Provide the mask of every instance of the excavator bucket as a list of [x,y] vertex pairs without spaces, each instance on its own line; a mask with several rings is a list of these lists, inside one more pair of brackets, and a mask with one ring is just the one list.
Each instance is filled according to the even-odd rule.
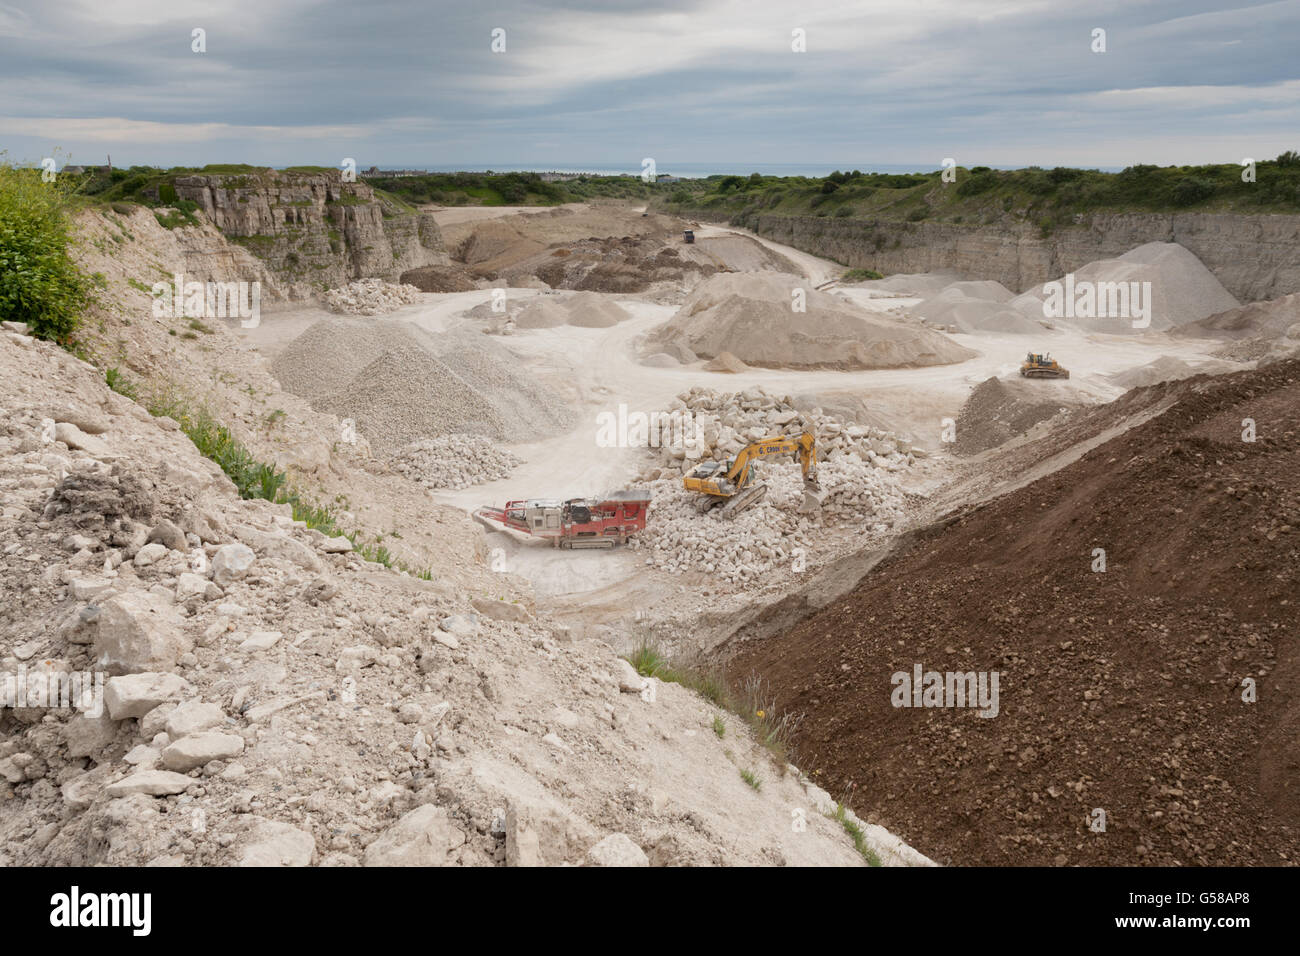
[[813,487],[805,487],[803,500],[798,510],[798,514],[819,514],[825,498],[825,494],[818,489]]

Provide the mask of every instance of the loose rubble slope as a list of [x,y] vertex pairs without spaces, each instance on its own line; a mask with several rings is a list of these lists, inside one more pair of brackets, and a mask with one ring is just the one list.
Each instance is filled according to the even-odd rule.
[[[862,862],[840,825],[822,814],[833,807],[825,793],[774,765],[739,720],[724,714],[725,739],[714,733],[715,709],[682,687],[639,678],[602,643],[572,641],[565,630],[534,619],[527,602],[500,601],[492,572],[448,554],[425,581],[364,562],[345,539],[332,539],[291,520],[287,506],[237,498],[229,480],[168,420],[105,388],[102,373],[50,344],[0,331],[0,694],[47,673],[99,672],[107,676],[102,715],[30,697],[0,711],[0,865],[190,865],[797,864]],[[876,827],[867,839],[886,862],[927,862]],[[758,792],[741,779],[741,769],[756,769],[766,785]]]
[[[737,648],[732,667],[761,674],[793,711],[805,713],[796,742],[809,771],[833,791],[849,791],[863,816],[891,827],[940,862],[971,865],[1294,865],[1300,850],[1300,806],[1293,785],[1300,758],[1294,731],[1300,704],[1300,607],[1295,600],[1300,553],[1300,361],[1259,370],[1163,384],[1124,395],[1118,410],[1173,406],[1034,483],[920,532],[854,590],[781,636]],[[986,720],[969,710],[893,707],[891,674],[927,670],[1000,672],[999,715]],[[1104,833],[1090,829],[1097,807],[1107,814]],[[1242,441],[1245,418],[1256,422],[1256,441]]]

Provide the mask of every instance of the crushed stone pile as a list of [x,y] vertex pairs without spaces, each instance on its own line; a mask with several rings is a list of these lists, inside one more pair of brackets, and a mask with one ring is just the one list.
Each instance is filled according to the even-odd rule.
[[590,291],[582,291],[572,296],[565,304],[569,312],[568,324],[579,327],[594,328],[605,328],[614,326],[630,317],[629,313],[616,303],[598,293]]
[[[1063,323],[1089,331],[1119,334],[1140,334],[1149,330],[1164,330],[1198,321],[1214,314],[1238,307],[1239,303],[1193,253],[1176,243],[1151,242],[1137,247],[1116,258],[1091,262],[1073,272],[1076,289],[1080,282],[1103,283],[1150,283],[1150,325],[1146,328],[1134,328],[1130,317],[1097,314],[1091,317],[1069,316],[1047,319],[1054,324]],[[1041,316],[1046,293],[1043,286],[1036,286],[1010,302],[1011,307]],[[1064,276],[1053,281],[1064,282]]]
[[417,329],[417,337],[436,352],[437,357],[489,404],[503,423],[503,436],[510,441],[534,441],[566,431],[574,424],[575,414],[571,406],[552,390],[535,379],[508,348],[484,334],[463,329],[432,336]]
[[284,388],[311,401],[331,394],[389,349],[409,344],[396,325],[369,323],[343,318],[326,318],[313,323],[276,355],[271,364],[272,372]]
[[503,478],[509,477],[522,460],[499,447],[497,443],[480,435],[453,434],[412,443],[393,456],[391,463],[396,471],[432,490],[459,489]]
[[441,361],[417,344],[408,344],[387,350],[332,394],[312,402],[317,409],[353,421],[377,453],[388,456],[419,439],[455,433],[476,433],[502,440],[510,429],[496,408]]
[[616,303],[596,292],[585,291],[574,294],[562,299],[555,296],[540,296],[531,301],[514,316],[515,326],[520,329],[554,328],[563,325],[590,328],[606,328],[611,327],[629,318],[629,313]]
[[817,546],[818,529],[829,523],[860,522],[864,541],[877,534],[882,536],[906,517],[904,494],[890,473],[855,459],[837,459],[819,465],[819,482],[825,498],[820,519],[796,513],[803,498],[803,481],[798,464],[770,458],[760,466],[760,475],[768,490],[764,499],[730,520],[697,512],[698,495],[683,489],[680,474],[650,481],[653,520],[629,544],[646,553],[645,564],[675,575],[701,571],[738,587],[750,584],[801,557],[809,561]]
[[660,434],[650,436],[650,444],[666,465],[692,466],[700,460],[722,460],[732,456],[752,441],[779,434],[796,436],[811,430],[816,438],[819,460],[825,461],[852,456],[893,471],[906,466],[906,457],[916,451],[910,440],[868,425],[846,422],[817,408],[801,413],[788,395],[779,397],[757,387],[738,392],[726,392],[695,386],[677,396],[660,419]]
[[342,314],[371,316],[385,314],[420,300],[421,289],[414,285],[390,283],[378,278],[368,278],[353,282],[342,288],[328,290],[323,296],[325,307],[331,311]]
[[730,352],[724,351],[714,357],[704,365],[705,370],[731,374],[738,373],[748,370],[749,366],[743,362]]
[[1295,336],[1289,335],[1281,340],[1261,337],[1241,339],[1232,341],[1211,353],[1214,357],[1233,362],[1256,362],[1262,364],[1284,359],[1300,353],[1300,333]]
[[[543,295],[533,299],[512,318],[517,329],[540,329],[555,328],[568,324],[569,314],[562,301],[558,296]],[[482,318],[492,318],[490,307],[486,310],[480,305],[469,313],[477,318],[476,312],[483,310]]]
[[1144,387],[1167,381],[1175,381],[1201,374],[1217,374],[1228,371],[1234,370],[1235,366],[1225,361],[1207,361],[1194,366],[1185,361],[1169,356],[1162,356],[1142,366],[1124,370],[1108,376],[1108,380],[1114,384],[1126,389]]
[[1009,305],[1017,296],[996,281],[954,283],[909,309],[910,313],[948,331],[967,333],[990,332],[1028,334],[1041,334],[1044,330],[1041,307],[1037,307],[1037,316],[1022,306],[1018,308]]
[[857,283],[848,283],[850,287],[868,289],[903,297],[916,297],[923,298],[936,295],[944,289],[963,279],[957,273],[930,273],[908,274],[898,273],[876,280],[868,280]]
[[314,323],[277,355],[271,368],[283,387],[308,399],[318,410],[353,419],[378,454],[390,455],[411,442],[458,432],[471,432],[506,441],[533,440],[563,431],[572,424],[572,412],[558,396],[531,376],[510,351],[484,334],[465,330],[435,336],[405,322],[366,323],[346,318],[330,318]]
[[659,236],[606,236],[602,238],[593,236],[559,243],[499,269],[496,275],[513,285],[527,276],[535,276],[551,288],[602,293],[625,293],[650,294],[655,287],[665,284],[676,286],[692,285],[703,276],[715,273],[722,268],[715,260],[698,261],[682,256],[677,248]]
[[[759,388],[731,394],[697,387],[677,397],[661,420],[660,432],[649,437],[659,465],[648,474],[654,519],[632,544],[647,551],[647,564],[673,573],[706,572],[740,585],[750,583],[792,559],[798,547],[809,555],[816,529],[827,524],[854,523],[866,534],[884,534],[904,517],[905,497],[897,479],[918,453],[909,440],[869,426],[843,421],[816,408],[804,414],[795,409],[789,397],[776,397]],[[801,468],[793,456],[772,457],[759,462],[759,476],[769,489],[764,499],[730,520],[696,512],[699,496],[682,488],[681,475],[703,459],[726,460],[754,440],[778,434],[798,435],[810,429],[817,437],[818,480],[824,498],[820,517],[796,514],[804,495]]]
[[1249,303],[1184,325],[1173,331],[1177,336],[1213,338],[1236,340],[1255,338],[1300,340],[1300,292],[1276,299]]
[[[674,317],[650,334],[650,343],[681,343],[703,358],[712,358],[728,351],[748,365],[803,368],[814,367],[879,368],[940,365],[963,361],[976,355],[937,332],[902,322],[893,317],[867,312],[839,297],[817,291],[794,276],[768,273],[726,273],[710,277],[695,288]],[[794,312],[795,290],[803,291],[806,312]]]

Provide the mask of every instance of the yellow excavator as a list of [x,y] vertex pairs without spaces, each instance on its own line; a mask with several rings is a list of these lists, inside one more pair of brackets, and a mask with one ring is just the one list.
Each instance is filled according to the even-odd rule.
[[725,461],[704,461],[683,477],[684,488],[703,494],[698,509],[702,514],[721,507],[720,516],[729,520],[766,496],[767,486],[758,479],[758,460],[774,455],[792,454],[801,462],[805,492],[799,512],[805,514],[815,513],[820,509],[822,497],[817,479],[817,462],[814,435],[806,432],[797,437],[777,435],[752,442],[732,458]]

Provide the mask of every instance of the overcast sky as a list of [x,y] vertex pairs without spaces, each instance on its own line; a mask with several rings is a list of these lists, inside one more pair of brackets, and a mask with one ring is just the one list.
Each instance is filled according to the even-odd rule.
[[[173,165],[231,162],[334,165],[351,156],[362,166],[619,164],[639,174],[643,157],[654,157],[661,173],[677,162],[747,168],[761,163],[910,164],[937,167],[946,156],[962,164],[1123,166],[1238,161],[1300,148],[1300,0],[1264,3],[1199,0],[907,0],[770,2],[763,0],[515,0],[503,3],[381,0],[0,0],[0,146],[16,161],[38,161],[58,147],[61,162]],[[206,30],[206,53],[191,52],[193,29]],[[1095,28],[1105,29],[1105,53],[1092,52]],[[805,31],[806,53],[791,50],[795,30]],[[492,52],[495,28],[504,30],[505,52]]]

